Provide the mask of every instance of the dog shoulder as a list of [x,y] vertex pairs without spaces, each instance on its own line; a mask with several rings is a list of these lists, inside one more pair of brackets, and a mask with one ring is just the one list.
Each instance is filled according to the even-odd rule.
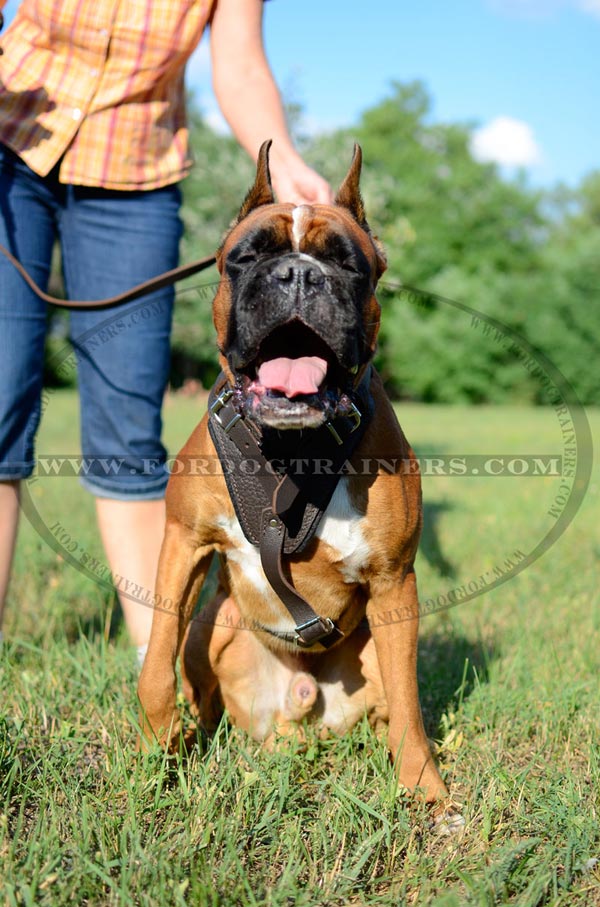
[[316,533],[317,538],[329,545],[334,552],[335,561],[340,563],[341,572],[346,582],[361,582],[363,569],[368,565],[371,557],[371,549],[365,536],[365,511],[359,486],[348,477],[342,477],[337,484],[335,491],[324,514]]
[[225,515],[233,514],[233,509],[224,478],[222,466],[209,433],[207,416],[203,417],[171,465],[171,474],[166,493],[167,518],[181,523],[205,535],[209,534]]

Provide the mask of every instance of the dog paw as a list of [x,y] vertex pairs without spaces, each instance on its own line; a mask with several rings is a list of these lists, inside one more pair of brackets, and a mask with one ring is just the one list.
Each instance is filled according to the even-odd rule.
[[279,722],[274,726],[273,731],[263,740],[263,748],[269,752],[292,753],[299,753],[304,752],[307,748],[306,732],[303,726],[298,724],[295,720],[288,721],[284,720]]
[[465,829],[466,825],[464,817],[460,813],[452,809],[445,810],[433,818],[432,827],[432,831],[439,836],[451,836],[461,834]]

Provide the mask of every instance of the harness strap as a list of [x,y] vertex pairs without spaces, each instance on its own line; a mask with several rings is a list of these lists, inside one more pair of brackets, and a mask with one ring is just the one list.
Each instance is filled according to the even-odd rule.
[[238,409],[235,392],[221,375],[209,396],[209,430],[221,461],[229,457],[240,465],[246,457],[261,465],[258,472],[246,477],[235,477],[235,471],[225,470],[225,477],[230,497],[246,538],[259,549],[262,565],[266,578],[295,621],[294,640],[300,647],[309,647],[318,642],[327,649],[343,637],[343,633],[330,619],[319,616],[308,602],[294,587],[284,555],[302,550],[312,537],[339,481],[340,473],[336,470],[357,446],[372,415],[372,402],[369,391],[370,373],[369,368],[359,386],[352,392],[360,407],[354,403],[350,418],[345,416],[316,430],[306,432],[304,440],[297,449],[298,457],[309,456],[314,451],[331,455],[329,462],[336,466],[328,475],[295,476],[289,472],[277,472],[270,468],[262,446],[264,439],[256,436]]
[[[266,578],[295,621],[295,641],[299,646],[308,647],[319,641],[327,648],[344,636],[329,618],[319,617],[304,597],[299,594],[284,572],[283,554],[287,531],[281,515],[295,503],[300,490],[289,474],[279,479],[271,472],[263,469],[258,479],[266,497],[271,500],[271,506],[262,509],[259,547],[261,562]],[[265,458],[256,438],[233,403],[233,390],[222,387],[219,394],[209,403],[211,417],[231,440],[243,457],[251,457],[258,463],[266,464]],[[241,504],[240,497],[232,494],[232,488],[228,486],[237,513]],[[218,452],[220,445],[211,430]],[[220,386],[218,381],[213,391]]]
[[[244,535],[252,545],[259,548],[262,536],[262,511],[270,505],[283,476],[284,481],[278,498],[281,516],[286,512],[285,554],[300,552],[308,543],[316,528],[335,486],[330,477],[320,477],[320,482],[311,481],[311,500],[302,494],[301,477],[295,477],[280,469],[275,470],[269,462],[262,445],[264,439],[258,437],[239,411],[233,391],[223,377],[218,379],[209,395],[209,431],[221,462],[232,468],[223,469],[230,496]],[[244,460],[251,461],[252,469],[248,473],[244,467]]]
[[131,289],[115,296],[100,300],[84,301],[59,299],[46,293],[38,287],[24,267],[10,251],[0,244],[0,251],[13,265],[34,293],[45,302],[52,305],[72,309],[100,309],[107,308],[132,301],[151,292],[161,289],[187,277],[206,269],[216,263],[216,257],[212,255],[168,271],[135,286]]
[[287,609],[295,622],[295,643],[301,647],[310,647],[318,641],[327,649],[345,635],[329,618],[318,616],[306,599],[301,596],[285,575],[282,556],[286,531],[283,521],[277,515],[276,490],[272,508],[266,508],[264,512],[260,550],[261,563],[268,581]]

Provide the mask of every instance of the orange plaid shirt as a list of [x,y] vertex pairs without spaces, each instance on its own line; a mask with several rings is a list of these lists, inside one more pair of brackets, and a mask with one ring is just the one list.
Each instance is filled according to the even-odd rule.
[[1,39],[4,55],[0,57],[0,141],[15,151],[35,172],[44,177],[60,161],[59,180],[65,183],[125,190],[157,188],[180,180],[190,169],[185,110],[184,65],[198,43],[209,18],[215,0],[22,0],[14,20]]

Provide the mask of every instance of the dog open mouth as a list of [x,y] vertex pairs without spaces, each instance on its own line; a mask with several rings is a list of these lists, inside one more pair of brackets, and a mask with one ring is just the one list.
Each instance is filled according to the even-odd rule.
[[293,321],[275,329],[260,343],[258,355],[243,371],[238,385],[246,415],[261,424],[275,429],[292,429],[315,428],[344,411],[350,403],[344,392],[349,380],[348,372],[342,368],[330,347],[316,332],[301,322]]

